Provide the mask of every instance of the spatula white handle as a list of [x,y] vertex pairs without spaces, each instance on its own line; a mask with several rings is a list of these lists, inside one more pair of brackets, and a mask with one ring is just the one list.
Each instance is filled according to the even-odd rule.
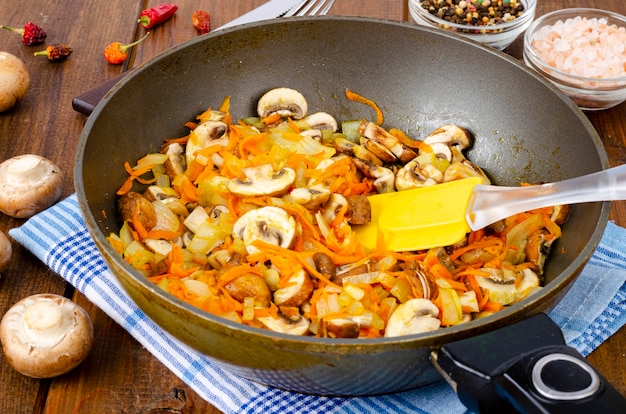
[[484,185],[476,185],[470,199],[467,210],[467,221],[472,229],[476,230],[502,219],[524,211],[556,205],[603,201],[626,200],[626,164],[586,175],[558,182],[535,186],[519,187],[507,187]]

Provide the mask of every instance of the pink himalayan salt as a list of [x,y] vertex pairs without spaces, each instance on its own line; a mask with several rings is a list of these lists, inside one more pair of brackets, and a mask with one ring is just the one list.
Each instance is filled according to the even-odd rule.
[[564,21],[559,20],[553,25],[545,26],[538,30],[532,43],[532,48],[539,58],[549,65],[565,73],[584,77],[602,79],[626,77],[626,28],[609,25],[605,18],[587,18],[578,16]]

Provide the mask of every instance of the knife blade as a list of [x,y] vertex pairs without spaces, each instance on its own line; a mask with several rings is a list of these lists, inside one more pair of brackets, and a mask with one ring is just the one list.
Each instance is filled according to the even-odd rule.
[[[307,1],[305,0],[270,0],[258,7],[211,31],[212,32],[247,23],[281,17],[294,8],[298,8]],[[72,108],[79,113],[89,116],[99,102],[112,87],[128,73],[126,72],[104,82],[97,86],[73,98],[72,103]]]

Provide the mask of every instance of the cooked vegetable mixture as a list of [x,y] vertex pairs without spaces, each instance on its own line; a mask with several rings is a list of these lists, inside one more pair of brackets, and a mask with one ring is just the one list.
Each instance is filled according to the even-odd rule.
[[185,137],[166,140],[159,153],[148,154],[134,165],[124,164],[129,177],[119,190],[119,210],[123,223],[119,234],[110,234],[109,241],[128,263],[168,293],[207,312],[248,325],[288,334],[346,338],[396,336],[427,332],[491,314],[522,299],[539,288],[544,261],[567,216],[567,206],[546,208],[517,215],[467,235],[460,243],[424,251],[391,252],[382,245],[370,250],[362,247],[352,229],[371,220],[367,195],[431,185],[477,175],[490,182],[482,170],[464,157],[463,150],[471,145],[470,135],[460,126],[445,124],[421,140],[410,138],[402,130],[383,128],[384,116],[375,102],[348,90],[345,99],[373,107],[375,122],[363,119],[339,122],[325,112],[310,113],[304,95],[288,87],[269,90],[258,102],[258,116],[232,121],[228,96],[217,110],[210,109],[197,116],[197,121],[186,124],[191,132]]

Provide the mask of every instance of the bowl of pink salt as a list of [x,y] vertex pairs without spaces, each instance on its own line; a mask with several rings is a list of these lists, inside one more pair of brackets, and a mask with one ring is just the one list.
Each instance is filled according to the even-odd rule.
[[546,14],[535,20],[525,32],[523,56],[525,63],[545,76],[576,103],[583,110],[602,110],[618,105],[626,100],[626,17],[613,12],[584,8],[573,8],[560,10]]

